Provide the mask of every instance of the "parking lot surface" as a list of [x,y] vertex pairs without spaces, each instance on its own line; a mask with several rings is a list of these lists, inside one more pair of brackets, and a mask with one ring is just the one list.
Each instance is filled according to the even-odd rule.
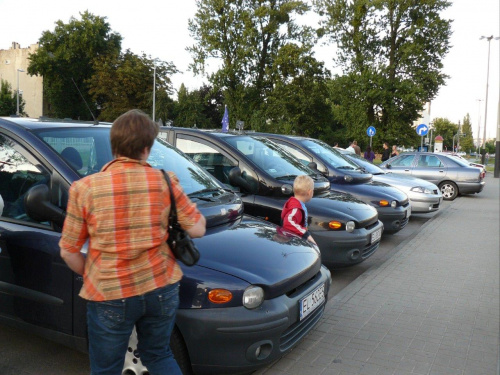
[[[379,262],[373,262],[367,270],[329,299],[323,319],[301,343],[277,362],[255,373],[254,375],[315,374],[328,375],[343,374],[396,375],[417,374],[490,375],[498,373],[499,353],[499,263],[500,239],[498,229],[500,219],[499,180],[488,174],[484,191],[479,195],[464,196],[443,205],[438,214],[428,220],[420,219],[423,225],[399,244],[393,252]],[[0,325],[0,375],[86,375],[90,373],[86,354],[72,350],[33,335]],[[398,239],[389,237],[386,242]]]

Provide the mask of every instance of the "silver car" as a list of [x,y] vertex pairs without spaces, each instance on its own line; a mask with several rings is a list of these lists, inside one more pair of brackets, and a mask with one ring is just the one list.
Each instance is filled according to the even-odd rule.
[[433,212],[438,210],[443,199],[442,194],[438,187],[434,184],[428,181],[419,178],[388,172],[371,163],[362,157],[358,155],[350,153],[344,150],[338,150],[343,154],[368,173],[372,173],[374,181],[382,182],[392,186],[401,190],[407,194],[410,201],[412,213],[426,213]]
[[460,194],[470,194],[482,192],[485,184],[482,172],[479,168],[473,167],[457,158],[442,153],[420,152],[411,152],[409,153],[403,153],[384,162],[379,166],[383,169],[398,174],[408,175],[426,180],[431,182],[438,186],[445,200],[453,200]]

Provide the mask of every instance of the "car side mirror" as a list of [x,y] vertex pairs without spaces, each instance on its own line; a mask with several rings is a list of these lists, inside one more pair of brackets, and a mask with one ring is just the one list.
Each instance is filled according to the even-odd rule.
[[36,185],[29,189],[24,198],[24,203],[27,215],[34,220],[41,222],[46,221],[51,221],[62,227],[66,216],[65,211],[50,202],[50,193],[47,185],[42,184],[40,185]]
[[250,192],[252,191],[252,188],[248,181],[243,178],[242,175],[241,169],[238,167],[234,167],[229,171],[228,178],[229,176],[229,181],[232,185],[240,187]]
[[317,167],[317,163],[315,162],[311,162],[307,164],[308,167],[316,171],[318,171]]
[[386,166],[384,166],[388,169],[391,169],[391,164],[386,164]]

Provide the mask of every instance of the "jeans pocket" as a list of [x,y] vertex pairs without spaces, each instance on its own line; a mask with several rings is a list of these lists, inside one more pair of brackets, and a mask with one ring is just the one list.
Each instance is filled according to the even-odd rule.
[[179,282],[168,286],[162,289],[157,295],[161,310],[161,316],[168,317],[174,316],[178,307],[179,303]]
[[113,328],[125,321],[126,301],[121,299],[119,300],[106,301],[98,302],[94,302],[96,305],[96,310],[97,316],[100,322],[109,328]]

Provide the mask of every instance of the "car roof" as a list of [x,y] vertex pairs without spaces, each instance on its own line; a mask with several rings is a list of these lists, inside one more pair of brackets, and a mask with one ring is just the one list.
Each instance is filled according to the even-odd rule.
[[34,130],[39,129],[69,127],[75,126],[76,127],[86,127],[103,126],[101,125],[109,126],[112,124],[108,122],[99,122],[85,121],[66,119],[39,118],[35,119],[34,118],[18,117],[0,117],[0,124],[5,124],[4,120],[8,123],[14,124],[28,130]]

